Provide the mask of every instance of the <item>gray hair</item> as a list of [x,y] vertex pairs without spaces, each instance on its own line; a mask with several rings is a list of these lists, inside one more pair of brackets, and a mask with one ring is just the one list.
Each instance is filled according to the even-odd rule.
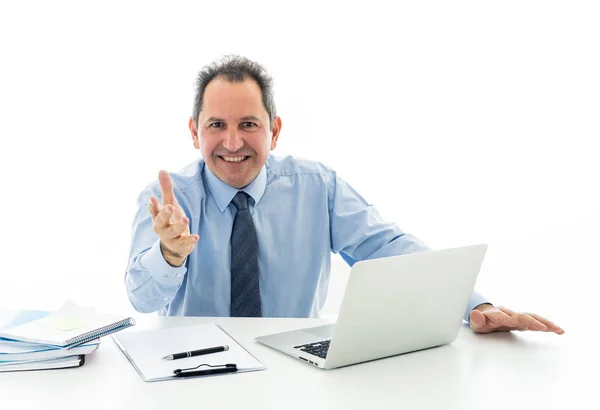
[[202,68],[197,77],[196,82],[196,92],[194,100],[193,116],[193,120],[197,128],[198,125],[198,119],[202,108],[204,92],[208,84],[215,78],[223,79],[232,83],[241,83],[247,79],[251,79],[255,81],[261,89],[263,104],[269,116],[269,126],[271,130],[276,114],[276,109],[274,100],[273,83],[272,79],[263,66],[242,56],[232,55],[228,55]]

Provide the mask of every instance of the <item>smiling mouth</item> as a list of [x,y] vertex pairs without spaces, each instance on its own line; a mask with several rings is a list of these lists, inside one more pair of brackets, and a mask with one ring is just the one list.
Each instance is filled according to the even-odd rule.
[[246,156],[219,156],[219,158],[220,158],[226,162],[233,163],[240,163],[244,161],[248,158],[250,157]]

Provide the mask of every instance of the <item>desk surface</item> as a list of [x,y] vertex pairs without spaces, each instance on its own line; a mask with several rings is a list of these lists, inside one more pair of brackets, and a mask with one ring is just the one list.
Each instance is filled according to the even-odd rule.
[[143,381],[109,336],[103,339],[100,348],[87,358],[86,364],[80,368],[30,372],[0,373],[0,402],[2,408],[78,409],[180,409],[185,408],[290,409],[362,409],[368,406],[374,408],[438,409],[563,408],[599,408],[597,395],[599,362],[596,344],[599,340],[589,333],[568,333],[563,336],[528,332],[485,335],[473,334],[465,325],[454,343],[441,347],[328,371],[315,368],[255,342],[254,336],[322,324],[322,319],[249,319],[180,317],[168,318],[146,316],[138,320],[137,330],[215,321],[260,360],[268,370],[206,378],[148,383]]

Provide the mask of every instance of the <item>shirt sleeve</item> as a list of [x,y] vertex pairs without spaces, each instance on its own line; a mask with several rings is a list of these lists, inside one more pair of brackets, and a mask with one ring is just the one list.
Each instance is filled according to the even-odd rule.
[[128,264],[125,276],[125,285],[130,302],[135,309],[142,313],[148,313],[156,311],[166,306],[173,300],[183,281],[186,270],[187,261],[180,267],[173,267],[166,262],[160,249],[160,241],[152,226],[152,219],[147,208],[147,204],[151,195],[161,198],[159,194],[147,188],[138,198],[138,207],[132,227],[132,240]]
[[[427,245],[413,235],[401,231],[396,224],[384,221],[375,208],[369,204],[346,182],[333,173],[332,182],[330,186],[329,199],[331,251],[338,254],[351,266],[357,261],[412,253],[431,250]],[[464,319],[468,321],[470,310],[483,303],[489,303],[486,298],[474,291],[470,298]]]

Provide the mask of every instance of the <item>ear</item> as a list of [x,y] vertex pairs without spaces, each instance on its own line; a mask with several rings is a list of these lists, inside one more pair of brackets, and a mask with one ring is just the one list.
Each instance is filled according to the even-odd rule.
[[281,129],[282,125],[282,123],[281,118],[277,116],[273,122],[272,133],[271,143],[270,150],[274,150],[276,148]]
[[192,117],[190,117],[188,126],[190,130],[193,141],[193,144],[196,149],[200,149],[200,146],[198,136],[198,131],[195,123]]

